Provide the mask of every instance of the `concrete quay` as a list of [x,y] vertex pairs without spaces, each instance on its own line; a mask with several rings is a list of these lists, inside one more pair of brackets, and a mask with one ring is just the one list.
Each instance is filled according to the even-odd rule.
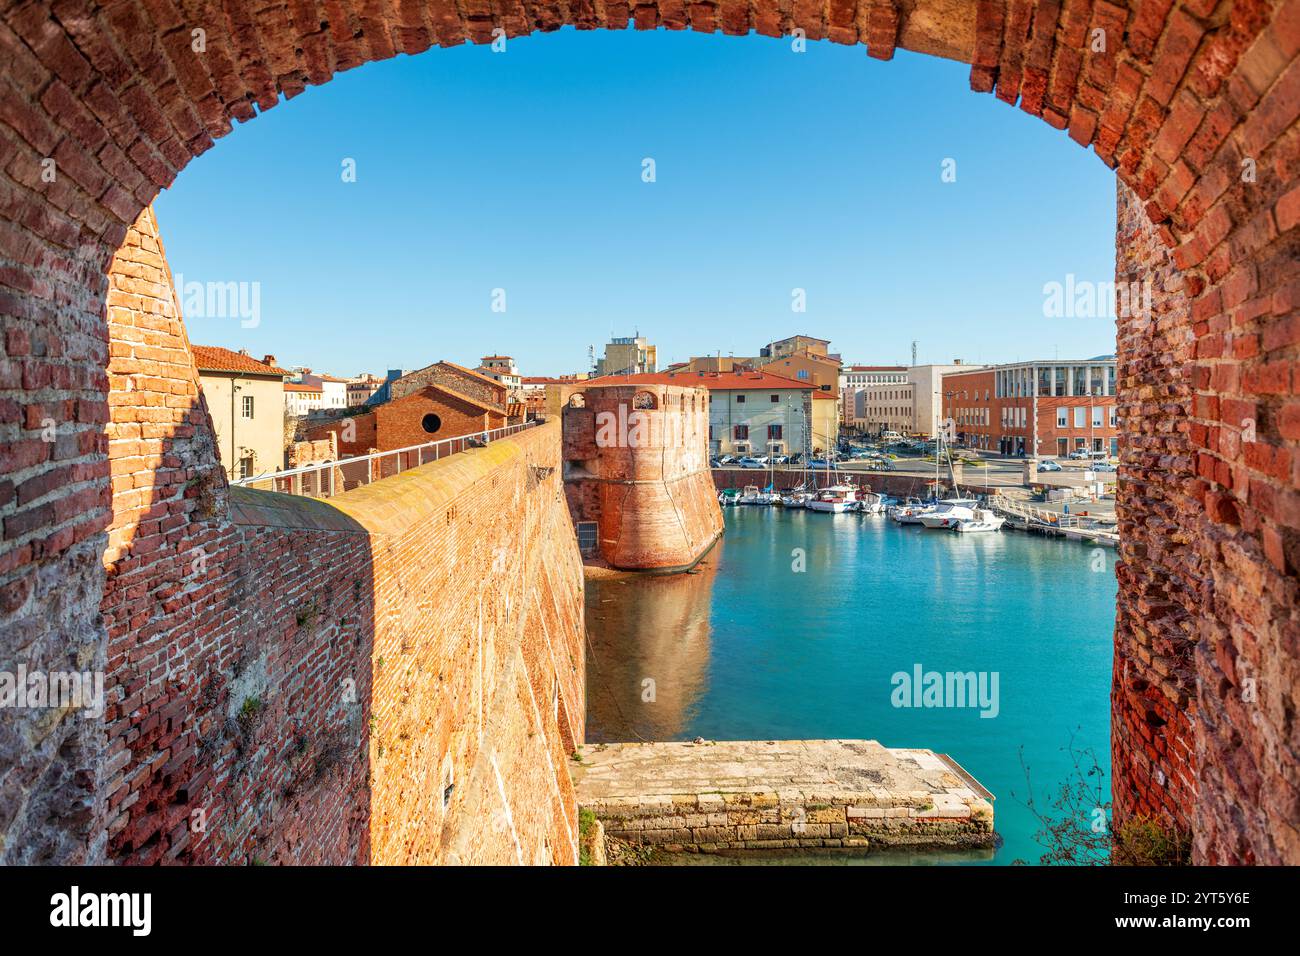
[[887,748],[874,740],[798,740],[794,741],[719,741],[601,744],[581,747],[571,769],[579,804],[593,812],[611,837],[668,850],[712,851],[913,846],[940,847],[993,847],[993,796],[949,757],[928,750]]

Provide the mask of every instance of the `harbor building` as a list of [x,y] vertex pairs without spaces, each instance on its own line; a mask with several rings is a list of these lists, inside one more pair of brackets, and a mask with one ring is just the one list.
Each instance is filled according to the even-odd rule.
[[905,366],[878,366],[855,365],[844,367],[841,374],[844,385],[842,395],[845,423],[869,434],[878,435],[887,431],[910,435],[914,430],[914,410],[911,387]]
[[277,366],[271,354],[257,361],[244,350],[236,351],[218,347],[194,345],[192,351],[222,466],[232,481],[283,467],[284,439],[285,380],[290,372]]
[[901,365],[845,365],[840,375],[842,418],[846,425],[868,434],[878,434],[888,431],[931,438],[937,433],[941,416],[941,384],[944,373],[972,368],[958,359],[949,364]]
[[943,416],[953,421],[956,442],[965,447],[1030,457],[1063,457],[1079,451],[1098,452],[1113,456],[1118,455],[1118,435],[1115,356],[1103,356],[1075,361],[1034,361],[950,372],[942,376]]

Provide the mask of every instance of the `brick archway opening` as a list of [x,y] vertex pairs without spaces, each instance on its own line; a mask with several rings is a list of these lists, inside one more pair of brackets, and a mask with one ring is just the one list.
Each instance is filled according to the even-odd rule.
[[[1300,5],[1279,0],[1179,0],[1125,4],[1101,0],[918,0],[576,2],[558,5],[326,0],[124,3],[32,0],[0,13],[0,45],[7,65],[0,93],[0,299],[5,349],[0,368],[0,620],[4,655],[49,668],[68,658],[113,671],[115,648],[128,656],[178,630],[162,618],[182,613],[166,600],[151,615],[134,615],[114,582],[156,560],[154,537],[186,559],[230,508],[148,203],[189,162],[241,121],[361,63],[443,46],[558,29],[685,29],[828,39],[888,60],[899,47],[971,63],[970,86],[1041,118],[1116,169],[1120,187],[1116,282],[1152,281],[1153,311],[1119,321],[1122,540],[1112,700],[1116,811],[1155,816],[1192,831],[1197,861],[1300,863],[1296,570],[1300,560],[1300,403],[1293,397],[1300,338]],[[118,824],[137,832],[130,845],[186,859],[183,834],[111,801],[131,773],[167,777],[168,766],[142,769],[111,740],[119,727],[128,735],[146,685],[117,687],[105,722],[65,720],[0,737],[0,754],[19,769],[0,784],[0,858],[69,861],[113,858]],[[177,702],[176,728],[192,719]]]

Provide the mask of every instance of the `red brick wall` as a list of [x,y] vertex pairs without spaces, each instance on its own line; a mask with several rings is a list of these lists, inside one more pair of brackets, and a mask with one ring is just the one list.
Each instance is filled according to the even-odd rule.
[[[107,432],[112,510],[100,609],[108,635],[106,712],[103,722],[70,723],[107,736],[85,742],[81,763],[98,770],[99,804],[84,813],[89,853],[118,862],[435,862],[450,856],[509,862],[520,846],[533,859],[573,862],[577,819],[564,762],[583,732],[581,571],[557,474],[559,425],[451,458],[324,503],[225,486],[151,211],[132,229],[111,270],[108,300],[112,398]],[[456,783],[445,811],[441,795],[446,771]],[[511,811],[504,811],[496,771],[500,771]]]
[[[520,846],[526,862],[575,862],[576,812],[566,761],[584,731],[581,572],[554,464],[560,434],[553,424],[323,502],[243,489],[230,492],[231,520],[195,523],[177,543],[178,560],[191,562],[188,576],[150,563],[106,592],[104,609],[116,637],[110,647],[109,767],[116,777],[108,811],[109,858],[120,862],[349,863],[513,862]],[[185,600],[167,601],[159,591],[175,587],[180,575]],[[136,606],[150,610],[148,622],[129,615]],[[444,810],[443,783],[455,785]]]
[[[340,420],[310,425],[306,428],[307,437],[317,439],[332,434],[337,435],[341,454],[347,456],[367,455],[374,451],[390,451],[473,434],[506,426],[505,414],[490,412],[472,404],[432,390],[425,390],[403,396],[378,406],[373,411]],[[438,414],[442,424],[436,434],[425,431],[422,424],[425,414]],[[349,433],[349,423],[353,440],[345,441],[345,435]]]
[[340,456],[352,457],[367,455],[377,448],[376,418],[373,412],[367,412],[329,421],[305,425],[304,433],[308,440],[320,440],[334,435]]
[[[876,0],[825,10],[755,3],[547,8],[498,18],[510,36],[562,26],[784,33],[795,27],[890,58],[896,44],[972,62],[970,84],[1039,117],[1100,156],[1135,193],[1180,273],[1187,318],[1152,329],[1121,329],[1121,356],[1133,382],[1120,400],[1150,410],[1152,431],[1126,492],[1125,514],[1169,568],[1200,585],[1194,656],[1197,675],[1195,802],[1189,811],[1200,861],[1300,862],[1296,820],[1300,770],[1294,748],[1296,571],[1300,556],[1299,436],[1295,373],[1300,350],[1300,60],[1300,7],[1281,0],[1178,0],[1125,5],[1099,0],[980,0],[972,6]],[[0,310],[5,322],[0,382],[0,655],[37,665],[102,660],[107,641],[99,610],[110,507],[104,425],[108,420],[107,270],[141,210],[192,159],[239,122],[363,62],[465,41],[489,42],[495,23],[435,0],[414,5],[375,0],[361,17],[344,10],[325,21],[275,0],[255,17],[240,0],[208,27],[206,53],[195,55],[183,16],[170,4],[33,1],[0,12],[0,48],[6,65],[0,95]],[[0,783],[3,859],[75,860],[100,854],[103,840],[91,832],[104,766],[96,753],[99,728],[65,719],[40,732],[0,735],[0,759],[15,768]],[[1149,597],[1134,578],[1120,577],[1122,613],[1136,620]],[[1187,454],[1155,452],[1175,432],[1186,433]],[[57,422],[54,442],[40,441],[45,417]],[[182,516],[158,514],[159,529]],[[1186,381],[1190,407],[1175,392]],[[1146,555],[1132,552],[1135,575]]]
[[1171,820],[1181,829],[1190,830],[1196,798],[1195,726],[1198,706],[1193,659],[1199,615],[1211,592],[1205,569],[1191,544],[1203,526],[1188,437],[1191,402],[1190,367],[1194,346],[1186,295],[1187,286],[1131,189],[1119,187],[1116,279],[1151,280],[1153,295],[1151,315],[1122,316],[1118,324],[1119,366],[1117,372],[1121,442],[1116,510],[1121,536],[1116,571],[1120,588],[1116,622],[1112,709],[1113,804],[1117,821],[1143,816]]
[[[405,395],[375,408],[377,440],[378,450],[391,450],[473,434],[506,426],[505,413],[492,413],[474,405],[436,391],[428,389]],[[441,420],[441,426],[436,433],[426,432],[421,425],[425,414],[437,414]]]

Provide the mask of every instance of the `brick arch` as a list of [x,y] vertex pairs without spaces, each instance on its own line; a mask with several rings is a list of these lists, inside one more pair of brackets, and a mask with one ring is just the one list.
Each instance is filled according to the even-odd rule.
[[[361,63],[425,49],[557,29],[679,29],[776,36],[802,29],[808,38],[865,45],[868,55],[888,60],[898,47],[969,62],[971,86],[1038,116],[1116,169],[1121,184],[1116,275],[1151,279],[1156,288],[1154,315],[1120,322],[1121,395],[1126,435],[1119,509],[1124,528],[1113,697],[1117,805],[1124,814],[1158,812],[1195,831],[1197,858],[1206,861],[1300,862],[1296,717],[1296,569],[1300,559],[1300,405],[1294,400],[1300,295],[1299,5],[1276,0],[835,0],[664,0],[642,3],[589,0],[540,5],[498,0],[454,4],[429,0],[224,0],[37,0],[9,5],[0,17],[0,49],[7,67],[0,83],[0,312],[5,318],[5,351],[0,369],[0,521],[0,609],[10,647],[51,646],[52,633],[92,658],[104,648],[97,598],[105,590],[101,555],[113,510],[104,426],[109,418],[113,346],[106,330],[107,272],[120,248],[114,287],[131,309],[160,282],[143,210],[185,165],[241,121]],[[24,754],[23,783],[58,783],[60,798],[40,812],[69,824],[46,834],[56,860],[102,855],[83,781],[104,775],[82,740],[70,765],[56,734],[35,758]],[[39,438],[47,418],[68,424],[52,444]],[[204,52],[194,51],[194,30],[203,30]]]

